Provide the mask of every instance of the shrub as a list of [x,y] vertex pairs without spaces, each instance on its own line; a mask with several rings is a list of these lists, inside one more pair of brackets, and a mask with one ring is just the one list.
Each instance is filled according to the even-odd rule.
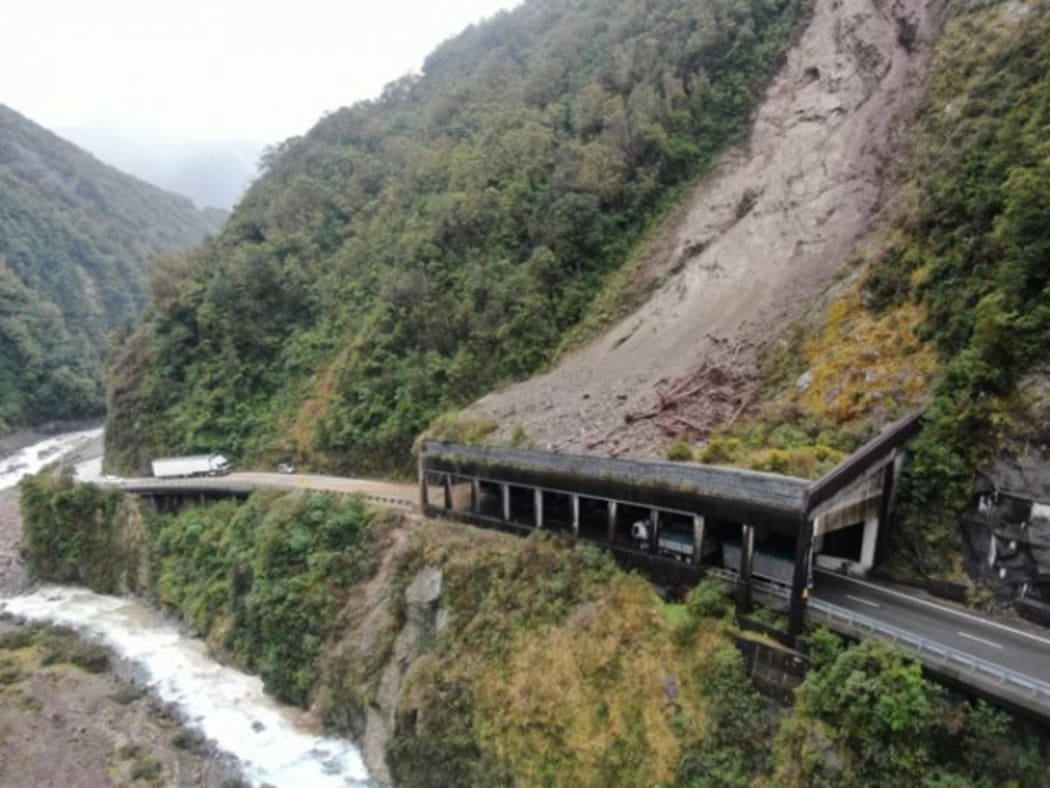
[[692,462],[694,459],[694,454],[692,448],[687,444],[683,442],[676,442],[667,449],[666,457],[669,461],[682,462]]

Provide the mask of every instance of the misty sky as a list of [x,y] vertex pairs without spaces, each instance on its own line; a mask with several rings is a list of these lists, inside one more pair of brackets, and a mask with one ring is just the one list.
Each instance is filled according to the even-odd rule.
[[371,2],[328,0],[178,0],[7,0],[3,10],[4,43],[0,50],[0,101],[49,128],[103,127],[127,134],[198,140],[243,140],[270,143],[307,131],[325,112],[378,94],[385,83],[417,68],[435,45],[473,22],[518,4],[518,0],[382,0]]

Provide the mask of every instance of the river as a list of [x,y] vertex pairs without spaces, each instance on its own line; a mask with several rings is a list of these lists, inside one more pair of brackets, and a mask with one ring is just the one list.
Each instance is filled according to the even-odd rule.
[[81,431],[56,435],[0,458],[0,491],[16,486],[22,477],[38,472],[47,465],[85,447],[100,438],[104,432],[102,428]]
[[[185,635],[175,623],[137,600],[99,595],[78,587],[42,586],[0,601],[0,609],[27,620],[67,626],[76,630],[83,638],[104,644],[132,667],[135,679],[162,700],[175,706],[187,725],[214,742],[218,749],[237,759],[245,778],[255,785],[296,788],[304,786],[358,786],[371,784],[358,749],[348,740],[317,735],[304,724],[302,711],[279,704],[264,694],[261,679],[219,664],[208,656],[204,642]],[[55,436],[0,460],[0,490],[14,486],[21,477],[77,450],[101,436],[101,429]],[[79,478],[97,476],[97,460],[87,459],[77,465]]]

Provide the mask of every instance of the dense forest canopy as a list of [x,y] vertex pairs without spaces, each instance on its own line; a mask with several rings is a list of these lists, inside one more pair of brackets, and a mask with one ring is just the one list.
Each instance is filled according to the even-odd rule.
[[107,331],[134,321],[144,305],[147,270],[157,256],[187,247],[216,229],[224,218],[221,212],[201,212],[189,201],[122,174],[0,104],[0,434],[13,426],[55,419],[100,415],[104,409],[103,362]]
[[127,470],[159,451],[224,450],[258,459],[289,453],[310,464],[361,470],[405,467],[413,438],[441,412],[463,405],[497,384],[533,373],[550,360],[566,330],[578,322],[606,277],[624,262],[640,235],[686,182],[698,176],[746,126],[750,111],[797,25],[804,3],[799,0],[531,0],[442,44],[426,61],[422,72],[390,84],[379,98],[328,115],[304,137],[289,140],[266,155],[264,176],[252,187],[219,239],[159,270],[153,280],[150,313],[117,367],[111,405],[109,460]]

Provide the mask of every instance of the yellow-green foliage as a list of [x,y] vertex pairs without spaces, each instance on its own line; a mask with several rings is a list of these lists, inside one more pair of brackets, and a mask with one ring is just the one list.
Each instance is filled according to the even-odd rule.
[[667,459],[671,461],[686,462],[691,462],[694,458],[694,454],[692,448],[686,443],[680,441],[671,445],[666,452]]
[[[520,634],[512,643],[510,658],[503,664],[489,664],[477,676],[475,713],[479,747],[507,765],[520,784],[540,784],[552,779],[564,785],[654,784],[672,781],[684,747],[705,728],[704,699],[693,682],[686,657],[671,638],[672,626],[663,615],[652,589],[640,580],[611,582],[607,597],[582,608],[562,623]],[[704,659],[712,649],[726,645],[723,638],[711,638],[688,657]],[[690,734],[684,742],[680,726],[687,720]],[[668,692],[668,682],[677,686],[677,700]]]
[[859,287],[853,287],[831,305],[825,314],[821,328],[804,342],[804,354],[812,379],[807,387],[793,398],[802,414],[839,424],[853,426],[864,423],[873,416],[881,422],[914,409],[924,401],[939,365],[934,346],[916,338],[915,329],[925,317],[921,308],[913,303],[903,303],[876,315],[865,307]]
[[636,785],[670,784],[676,780],[682,759],[709,735],[708,696],[700,681],[701,665],[733,646],[714,618],[698,626],[694,615],[683,608],[674,623],[653,588],[641,578],[619,572],[608,557],[590,548],[566,550],[540,536],[522,542],[502,539],[471,548],[469,541],[450,542],[448,535],[429,531],[421,535],[410,567],[443,564],[451,626],[414,670],[400,714],[404,721],[388,759],[399,783],[407,785],[440,784],[447,780],[461,784]]
[[[430,440],[472,445],[481,444],[489,436],[498,429],[499,423],[492,419],[467,417],[457,411],[444,414],[434,421],[416,442],[416,450],[425,442]],[[515,439],[519,445],[528,439],[520,425],[515,431]]]
[[[921,308],[909,302],[876,313],[866,307],[860,281],[849,282],[817,319],[799,328],[799,334],[789,347],[769,360],[771,383],[764,402],[750,418],[713,437],[700,453],[701,462],[730,465],[814,479],[834,468],[873,431],[885,423],[921,406],[940,367],[934,346],[917,338],[914,330],[924,317]],[[805,384],[796,385],[804,371]]]
[[826,444],[849,445],[849,436],[842,437],[833,431],[821,429],[821,422],[802,420],[799,427],[789,423],[776,426],[775,418],[770,420],[754,419],[738,428],[738,434],[723,433],[714,436],[698,455],[702,463],[717,465],[731,465],[756,470],[805,478],[816,478],[832,470],[848,453]]

